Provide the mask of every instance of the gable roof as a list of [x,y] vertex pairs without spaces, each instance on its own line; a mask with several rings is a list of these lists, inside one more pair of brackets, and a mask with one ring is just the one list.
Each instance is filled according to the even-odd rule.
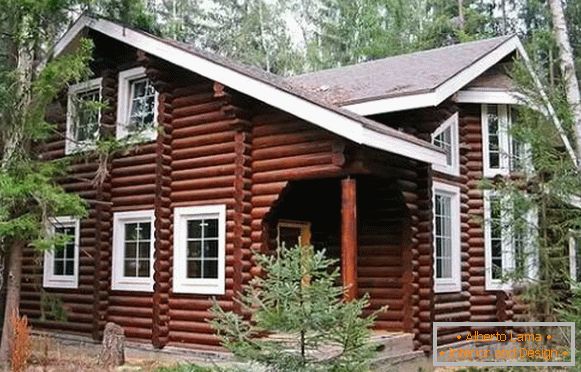
[[331,104],[275,75],[237,63],[212,53],[202,51],[187,45],[163,39],[147,33],[105,19],[81,16],[54,46],[53,54],[55,57],[75,46],[76,42],[85,31],[91,29],[164,60],[208,78],[316,125],[356,143],[432,164],[446,164],[446,156],[442,150],[431,144],[359,115]]
[[301,75],[290,78],[293,83],[323,96],[329,101],[362,115],[369,115],[438,105],[465,85],[479,76],[516,50],[519,43],[517,36],[505,36],[495,38],[459,44],[440,48],[391,57],[353,65]]

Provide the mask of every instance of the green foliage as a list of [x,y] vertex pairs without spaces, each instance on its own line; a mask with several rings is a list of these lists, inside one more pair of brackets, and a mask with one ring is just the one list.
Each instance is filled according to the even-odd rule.
[[40,297],[40,308],[41,312],[40,319],[44,321],[51,319],[62,322],[67,321],[68,315],[61,298],[54,294],[41,290]]
[[252,314],[251,320],[232,312],[226,312],[216,304],[212,308],[213,319],[211,323],[220,337],[224,346],[243,360],[259,364],[276,371],[344,371],[365,370],[373,353],[373,346],[369,341],[370,330],[375,316],[362,317],[363,309],[368,306],[368,297],[348,302],[341,300],[345,289],[336,285],[339,275],[335,260],[326,259],[323,251],[315,252],[312,247],[295,247],[291,248],[279,247],[276,256],[256,254],[257,262],[264,271],[264,276],[254,278],[244,293],[240,295],[239,301],[244,311]]

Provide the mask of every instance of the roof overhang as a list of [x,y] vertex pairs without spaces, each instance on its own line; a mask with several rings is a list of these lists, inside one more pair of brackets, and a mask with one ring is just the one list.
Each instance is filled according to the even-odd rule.
[[86,29],[91,29],[190,71],[222,84],[240,92],[359,144],[382,150],[427,163],[445,165],[447,156],[440,149],[426,142],[391,128],[378,128],[379,124],[363,117],[359,118],[338,108],[334,109],[325,106],[315,100],[297,94],[266,80],[251,76],[167,42],[146,33],[134,30],[104,19],[97,19],[82,15],[55,45],[53,53],[55,57],[72,47]]
[[355,103],[348,103],[342,107],[360,115],[365,116],[420,108],[427,107],[434,107],[440,104],[470,82],[498,63],[504,58],[519,49],[520,42],[516,36],[514,36],[504,42],[485,56],[479,59],[471,65],[458,73],[436,88],[426,92],[401,96],[397,96]]

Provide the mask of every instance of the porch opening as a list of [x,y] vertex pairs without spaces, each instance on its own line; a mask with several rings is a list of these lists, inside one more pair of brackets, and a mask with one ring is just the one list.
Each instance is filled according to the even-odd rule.
[[[409,213],[405,205],[402,194],[395,180],[370,176],[353,179],[356,183],[356,268],[356,296],[362,296],[369,293],[371,306],[365,311],[369,314],[383,306],[388,306],[387,311],[379,314],[376,323],[376,328],[384,330],[397,331],[404,330],[405,311],[409,308],[410,297],[404,295],[404,267],[411,267],[404,260],[404,249],[410,249],[408,240],[410,235]],[[342,190],[342,179],[335,178],[290,182],[264,223],[269,235],[269,249],[275,249],[277,244],[282,243],[289,247],[299,243],[313,245],[316,250],[325,249],[327,257],[337,259],[339,267],[343,267],[341,260],[342,256],[342,206],[345,189]]]

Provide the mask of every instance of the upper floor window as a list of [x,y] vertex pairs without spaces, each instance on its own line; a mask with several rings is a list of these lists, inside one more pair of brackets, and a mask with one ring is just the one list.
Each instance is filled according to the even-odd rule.
[[138,67],[118,73],[119,74],[118,107],[117,119],[119,123],[117,130],[117,138],[122,138],[131,135],[136,135],[150,140],[155,138],[156,133],[155,128],[157,109],[157,94],[151,82],[147,77],[143,67]]
[[525,171],[529,166],[528,152],[524,143],[518,140],[511,133],[511,129],[517,121],[516,109],[509,105],[505,105],[483,104],[482,109],[483,158],[484,174],[485,177],[493,177],[499,174],[506,175],[513,171]]
[[449,292],[460,291],[461,288],[460,261],[460,191],[459,187],[438,182],[434,182],[434,258],[435,292]]
[[525,211],[521,210],[507,198],[500,195],[494,191],[486,190],[484,194],[485,231],[486,289],[491,290],[511,289],[513,280],[531,279],[536,277],[538,262],[534,248],[533,238],[535,233],[536,216],[533,210]]
[[214,205],[212,206],[203,206],[175,208],[174,213],[174,256],[173,289],[176,293],[212,294],[225,294],[225,271],[226,207],[222,205]]
[[73,85],[69,88],[67,110],[67,125],[65,147],[66,154],[91,148],[99,137],[101,111],[100,113],[101,90],[102,79],[98,78]]
[[143,211],[125,212],[118,212],[114,213],[113,222],[113,236],[112,289],[119,290],[153,291],[153,283],[154,243],[154,210],[141,210]]
[[71,217],[59,217],[51,220],[51,234],[58,234],[65,240],[59,244],[55,244],[51,250],[45,251],[44,258],[44,267],[43,286],[49,288],[77,288],[78,284],[78,263],[79,257],[78,252],[79,248],[80,224],[79,220]]
[[434,165],[434,169],[438,171],[454,175],[459,175],[459,144],[458,121],[458,113],[455,113],[437,128],[432,135],[432,143],[445,151],[446,155],[446,166],[438,165]]

